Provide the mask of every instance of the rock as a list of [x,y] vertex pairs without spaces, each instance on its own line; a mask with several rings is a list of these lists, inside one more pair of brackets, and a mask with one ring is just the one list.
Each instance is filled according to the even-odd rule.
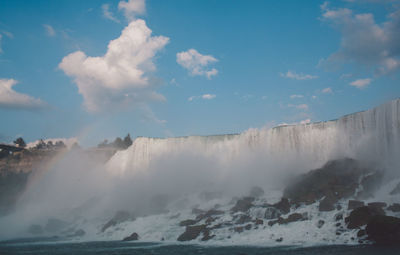
[[288,199],[286,198],[282,198],[279,202],[273,205],[273,207],[274,207],[279,210],[282,214],[286,214],[290,212],[290,204]]
[[42,235],[44,231],[43,230],[42,226],[35,224],[31,225],[28,229],[28,233],[32,234],[33,235]]
[[237,201],[234,207],[232,208],[231,209],[232,212],[246,212],[253,206],[252,202],[254,201],[254,197],[244,197],[244,198],[237,200]]
[[245,225],[244,229],[246,230],[250,230],[252,226],[252,224],[248,224],[246,225]]
[[58,232],[64,229],[68,226],[68,223],[64,221],[55,218],[51,218],[50,220],[49,218],[45,226],[45,230],[48,232],[55,233],[53,232]]
[[335,215],[335,221],[339,221],[343,219],[343,214],[341,213],[339,213]]
[[215,222],[215,218],[211,217],[208,217],[205,222],[207,224],[211,224],[214,220]]
[[258,219],[258,217],[255,221],[255,224],[258,225],[263,225],[263,223],[264,223],[262,219]]
[[277,242],[282,242],[283,240],[283,238],[281,237],[275,240]]
[[371,207],[367,206],[363,206],[353,210],[348,217],[345,218],[345,222],[347,223],[347,227],[350,229],[355,229],[360,227],[369,223],[369,222],[374,216],[379,215],[385,215],[384,211],[380,208]]
[[241,227],[234,227],[234,231],[238,233],[240,233],[244,231],[244,227],[240,226]]
[[321,202],[320,200],[319,207],[319,211],[331,211],[335,210],[335,205],[337,202],[338,201],[336,197],[329,195],[330,196],[326,196]]
[[281,217],[280,216],[277,220],[269,221],[268,224],[270,226],[272,226],[277,223],[281,225],[282,224],[287,224],[293,222],[299,221],[303,221],[308,219],[307,216],[299,213],[294,213],[287,216],[289,217],[285,219]]
[[251,188],[250,193],[250,197],[260,197],[264,195],[264,191],[261,187],[255,186]]
[[189,220],[184,220],[179,223],[179,226],[187,226],[196,224],[198,222],[197,220],[187,219]]
[[242,214],[236,222],[236,224],[242,224],[250,222],[252,219],[251,217],[245,214],[243,216]]
[[274,207],[267,207],[265,211],[264,218],[267,219],[276,219],[281,216],[281,211]]
[[207,229],[207,227],[204,223],[203,225],[191,226],[186,226],[186,228],[185,232],[180,235],[177,240],[180,241],[188,241],[196,239],[200,234],[200,233],[204,233]]
[[395,188],[390,192],[390,195],[395,195],[400,194],[400,181]]
[[317,227],[320,228],[325,224],[325,221],[323,220],[319,220],[317,224]]
[[139,235],[135,232],[133,233],[129,236],[124,238],[122,241],[137,241],[139,239]]
[[289,198],[292,203],[299,204],[303,203],[310,204],[325,197],[330,196],[334,197],[338,200],[349,197],[354,195],[359,185],[359,181],[362,176],[372,171],[361,166],[359,162],[353,159],[345,158],[345,159],[329,161],[323,167],[309,172],[299,177],[299,179],[285,188],[284,193],[284,197]]
[[109,227],[114,226],[122,222],[126,221],[135,220],[135,218],[133,215],[126,211],[117,211],[113,218],[111,219],[102,227],[101,232],[103,232],[109,228]]
[[353,210],[364,206],[364,202],[363,201],[353,200],[349,200],[348,203],[348,210]]
[[212,216],[224,214],[224,212],[219,210],[213,209],[208,210],[207,212],[200,214],[196,217],[196,220],[200,221],[200,220],[208,218]]
[[379,244],[400,244],[400,218],[393,217],[389,216],[380,215],[376,215],[371,219],[366,228],[366,232],[369,239]]
[[400,204],[396,203],[393,204],[386,209],[393,212],[400,212]]
[[360,229],[357,233],[357,237],[362,237],[366,235],[366,231],[364,229]]
[[216,236],[214,235],[210,235],[210,231],[207,229],[203,232],[203,236],[201,240],[203,241],[207,241],[213,238],[214,237]]
[[368,203],[368,206],[371,207],[378,208],[382,208],[382,209],[387,207],[387,204],[383,202],[371,202],[373,203]]

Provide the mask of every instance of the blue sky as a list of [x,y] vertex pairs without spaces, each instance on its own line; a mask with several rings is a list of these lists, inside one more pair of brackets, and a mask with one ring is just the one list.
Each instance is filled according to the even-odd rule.
[[94,145],[105,138],[111,139],[129,133],[133,136],[148,136],[157,137],[237,133],[247,129],[274,126],[284,123],[302,123],[334,119],[349,113],[367,109],[400,96],[399,76],[400,64],[400,3],[396,0],[376,1],[372,0],[322,1],[265,1],[187,0],[165,1],[161,0],[85,1],[72,0],[42,1],[0,0],[0,140],[9,142],[19,135],[30,141],[42,138],[78,137],[83,145]]

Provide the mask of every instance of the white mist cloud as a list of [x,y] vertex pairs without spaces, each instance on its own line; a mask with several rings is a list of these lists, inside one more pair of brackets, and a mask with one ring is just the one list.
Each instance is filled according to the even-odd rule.
[[292,104],[288,104],[288,107],[293,108],[295,108],[301,110],[308,110],[309,108],[310,107],[306,104],[302,104],[296,105]]
[[39,99],[32,97],[28,95],[16,92],[12,87],[18,83],[15,79],[0,79],[0,108],[21,109],[25,109],[29,110],[38,109],[45,107],[47,105]]
[[43,24],[43,26],[45,30],[47,36],[53,37],[57,34],[56,33],[54,29],[51,25],[45,24]]
[[84,104],[89,112],[95,112],[116,107],[126,106],[137,103],[141,103],[153,100],[159,101],[165,100],[164,96],[155,92],[154,88],[155,82],[149,77],[149,73],[156,70],[155,64],[153,62],[154,56],[169,42],[169,38],[162,36],[151,36],[152,32],[146,25],[144,20],[139,19],[132,22],[122,30],[120,37],[109,42],[107,51],[104,56],[93,57],[87,56],[83,51],[77,51],[64,57],[59,66],[65,73],[73,79],[84,99]]
[[120,1],[118,5],[118,9],[124,12],[125,17],[129,20],[133,20],[138,15],[144,14],[146,9],[145,6],[145,0],[129,0],[127,1]]
[[117,23],[121,23],[120,22],[113,14],[110,10],[110,5],[108,4],[104,4],[100,7],[102,8],[103,16],[104,18],[108,19]]
[[321,6],[322,14],[322,20],[329,22],[341,33],[341,41],[339,50],[331,55],[324,62],[328,63],[338,61],[355,62],[367,66],[373,66],[377,75],[384,75],[399,70],[400,66],[400,8],[394,11],[388,15],[385,21],[379,24],[375,20],[373,14],[367,13],[355,14],[352,10],[345,8],[329,8],[328,2]]
[[290,98],[293,99],[298,98],[302,98],[305,96],[301,95],[299,95],[293,94],[295,95],[291,95]]
[[213,76],[218,75],[218,70],[214,68],[210,69],[208,67],[209,65],[218,61],[216,58],[211,55],[204,55],[200,54],[197,50],[193,49],[189,49],[188,51],[180,52],[176,55],[177,59],[177,63],[189,71],[191,75],[196,76],[206,76],[209,80]]
[[364,79],[359,79],[354,81],[350,83],[350,85],[360,89],[362,89],[369,85],[371,83],[372,79],[368,78]]
[[322,90],[322,93],[326,94],[330,94],[333,93],[332,89],[329,87],[325,88]]
[[192,101],[196,99],[200,99],[209,100],[216,98],[216,95],[214,94],[204,94],[200,96],[192,96],[188,98],[188,101]]
[[285,72],[287,73],[280,73],[280,76],[286,78],[298,80],[309,80],[318,78],[318,76],[316,76],[308,74],[298,73],[290,71]]

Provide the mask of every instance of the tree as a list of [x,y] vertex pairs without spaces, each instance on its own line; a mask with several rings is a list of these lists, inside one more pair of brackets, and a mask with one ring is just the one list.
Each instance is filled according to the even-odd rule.
[[103,142],[99,143],[97,147],[100,148],[104,148],[108,146],[108,141],[106,138]]
[[36,143],[35,149],[46,149],[46,144],[41,138],[37,144]]
[[128,133],[126,137],[125,137],[123,141],[124,143],[124,147],[127,148],[133,144],[131,143],[133,143],[129,133]]
[[113,143],[113,146],[118,149],[119,148],[124,148],[124,144],[123,140],[119,137],[117,137]]
[[22,137],[17,138],[15,141],[12,142],[19,147],[24,148],[26,147],[26,144]]

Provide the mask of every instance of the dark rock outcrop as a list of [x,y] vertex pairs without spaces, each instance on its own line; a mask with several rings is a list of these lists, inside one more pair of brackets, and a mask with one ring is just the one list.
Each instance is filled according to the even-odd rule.
[[290,212],[290,207],[291,207],[288,199],[286,198],[282,198],[278,203],[271,205],[274,207],[279,210],[282,214],[286,214]]
[[244,198],[237,200],[237,201],[234,207],[231,208],[231,211],[234,212],[246,212],[253,206],[252,202],[255,200],[254,197],[244,197]]
[[332,200],[334,199],[339,200],[343,198],[347,198],[354,195],[359,185],[359,181],[361,177],[373,171],[362,167],[358,161],[347,158],[346,157],[345,159],[329,161],[322,168],[311,171],[301,176],[298,180],[287,187],[284,192],[284,197],[289,198],[292,203],[299,204],[311,204],[324,197],[328,197]]
[[391,205],[386,209],[393,212],[400,212],[400,204],[396,203],[395,203]]
[[220,210],[212,209],[211,209],[207,211],[198,215],[197,214],[196,220],[200,221],[201,220],[209,218],[213,216],[224,214],[224,212]]
[[335,205],[337,202],[338,201],[336,197],[334,196],[327,196],[322,200],[320,201],[319,206],[319,211],[331,211],[335,210]]
[[116,225],[122,222],[135,220],[135,217],[130,213],[126,211],[118,211],[111,220],[110,220],[102,227],[101,232],[103,232],[107,230],[108,228]]
[[348,210],[353,210],[364,206],[364,202],[363,201],[353,200],[349,200],[348,203]]
[[363,206],[352,211],[349,216],[345,218],[345,222],[347,223],[347,227],[350,229],[355,229],[365,225],[368,224],[373,217],[379,215],[385,215],[385,212],[380,208],[371,207],[367,206]]
[[[281,214],[280,210],[274,207],[267,207],[264,214],[264,218],[267,219],[276,219],[280,217],[281,215]],[[290,211],[290,208],[289,209]]]
[[287,224],[293,222],[299,221],[303,221],[308,219],[307,215],[305,215],[298,213],[292,213],[294,214],[290,214],[286,219],[282,217],[280,217],[276,220],[270,221],[268,223],[269,226],[272,226],[276,224],[277,223],[281,225],[283,224]]
[[180,241],[188,241],[196,239],[202,232],[203,234],[203,238],[207,237],[206,238],[206,239],[210,237],[209,232],[209,228],[208,230],[207,225],[203,224],[204,225],[188,226],[187,225],[185,232],[180,235],[177,240]]
[[242,214],[236,222],[236,224],[242,224],[247,223],[253,220],[252,219],[250,216],[249,216],[245,214],[243,214],[243,216]]
[[189,220],[184,220],[179,223],[179,226],[188,226],[196,224],[198,222],[197,220],[187,219]]
[[393,217],[389,216],[379,215],[375,215],[369,222],[366,228],[366,232],[369,239],[379,244],[400,244],[400,218]]
[[124,238],[123,239],[122,241],[137,241],[139,239],[139,235],[135,232],[131,234],[131,235]]
[[368,205],[369,207],[380,208],[382,209],[387,207],[387,204],[383,202],[371,202],[373,203],[368,203]]

